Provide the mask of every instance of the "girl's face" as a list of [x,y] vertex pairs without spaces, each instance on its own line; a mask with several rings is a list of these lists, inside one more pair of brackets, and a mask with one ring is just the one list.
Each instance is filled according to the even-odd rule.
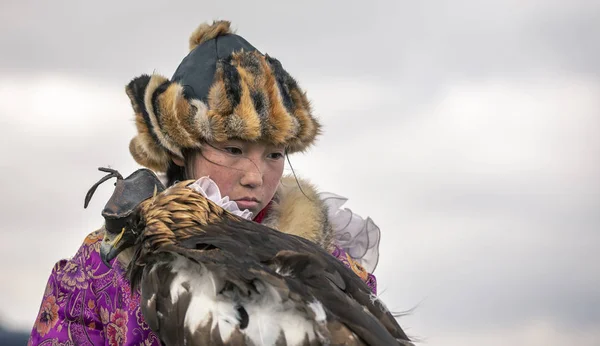
[[206,144],[191,160],[189,169],[195,180],[206,175],[218,185],[222,196],[229,196],[229,199],[235,201],[241,210],[248,209],[256,216],[270,201],[273,197],[283,174],[285,151],[284,146],[276,147],[263,143],[238,140],[226,140],[228,141]]

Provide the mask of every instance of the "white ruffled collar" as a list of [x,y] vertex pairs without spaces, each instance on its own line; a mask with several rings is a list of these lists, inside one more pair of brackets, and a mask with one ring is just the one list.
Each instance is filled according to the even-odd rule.
[[341,208],[348,200],[347,198],[330,192],[323,192],[318,195],[327,207],[328,213],[328,219],[333,229],[334,236],[336,243],[344,249],[351,257],[362,265],[369,273],[373,273],[378,264],[379,256],[379,249],[381,233],[380,229],[370,217],[364,218],[352,211],[350,208]]
[[222,196],[219,188],[215,182],[207,176],[205,176],[200,178],[193,183],[187,186],[201,194],[205,197],[231,213],[239,216],[243,218],[251,220],[253,216],[253,213],[247,209],[241,211],[235,201],[230,201],[228,196]]

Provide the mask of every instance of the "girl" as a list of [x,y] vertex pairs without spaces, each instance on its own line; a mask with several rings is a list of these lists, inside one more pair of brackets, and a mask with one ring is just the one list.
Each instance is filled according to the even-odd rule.
[[[376,292],[376,280],[373,274],[378,258],[379,230],[370,219],[364,220],[347,209],[340,209],[346,200],[336,195],[318,192],[311,184],[283,174],[286,154],[303,151],[313,144],[321,129],[319,122],[313,116],[305,94],[277,60],[261,53],[243,38],[231,32],[229,21],[219,21],[201,25],[190,37],[190,52],[183,60],[170,80],[158,75],[145,75],[133,79],[126,88],[134,110],[138,135],[132,139],[129,150],[138,164],[164,174],[166,186],[185,179],[198,179],[198,186],[207,197],[242,216],[284,232],[296,234],[324,246],[337,258],[351,268]],[[88,235],[73,258],[59,261],[52,270],[29,341],[29,345],[160,345],[159,341],[149,328],[140,311],[139,292],[131,293],[122,265],[113,262],[110,269],[100,260],[99,249],[103,236],[103,228]]]

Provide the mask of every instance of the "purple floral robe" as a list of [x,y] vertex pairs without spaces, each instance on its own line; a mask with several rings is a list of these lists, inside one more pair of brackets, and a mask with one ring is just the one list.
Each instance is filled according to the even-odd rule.
[[[112,269],[106,267],[100,259],[99,248],[104,233],[100,231],[95,231],[88,236],[73,258],[69,260],[65,259],[56,263],[48,281],[38,315],[32,329],[28,345],[50,345],[54,346],[69,345],[134,345],[139,346],[160,345],[158,338],[151,330],[141,314],[139,292],[130,293],[129,284],[120,266],[115,264]],[[359,265],[342,249],[337,247],[332,254],[355,271],[369,286],[376,294],[376,281],[375,276],[367,272]]]

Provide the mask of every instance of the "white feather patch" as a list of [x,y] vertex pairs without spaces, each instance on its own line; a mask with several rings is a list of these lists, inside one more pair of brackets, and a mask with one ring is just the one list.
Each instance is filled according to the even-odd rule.
[[205,327],[212,316],[211,330],[218,326],[222,340],[226,343],[239,325],[239,313],[235,307],[242,305],[248,314],[249,318],[247,327],[241,331],[257,345],[274,345],[281,334],[283,334],[287,345],[301,345],[307,335],[310,342],[320,337],[315,329],[315,322],[319,324],[326,322],[326,313],[321,302],[314,300],[307,306],[315,313],[315,320],[311,319],[302,309],[298,309],[293,301],[284,301],[276,289],[268,285],[257,283],[257,289],[259,293],[250,300],[241,299],[239,295],[231,292],[227,295],[217,294],[223,287],[223,283],[218,280],[214,273],[208,271],[204,266],[194,263],[183,257],[179,256],[172,263],[172,271],[176,274],[170,288],[172,303],[176,302],[181,294],[189,292],[180,284],[187,283],[191,294],[191,298],[184,322],[184,327],[193,334],[199,329]]
[[203,266],[192,262],[178,255],[172,263],[172,272],[176,274],[170,289],[172,302],[174,303],[179,299],[179,295],[188,291],[181,284],[188,283],[191,296],[189,305],[184,322],[184,328],[187,328],[193,335],[196,330],[205,326],[209,321],[212,316],[213,319],[211,329],[214,329],[218,324],[222,340],[226,341],[230,338],[231,334],[239,323],[237,317],[237,311],[233,302],[227,300],[223,300],[221,296],[217,296],[217,292],[221,291],[222,284],[216,280],[214,275]]
[[314,302],[309,303],[309,307],[315,314],[315,320],[320,323],[322,323],[326,322],[327,316],[325,311],[321,303],[317,300],[313,301]]
[[286,270],[282,270],[282,267],[280,266],[278,266],[275,271],[278,274],[285,277],[286,276],[291,276],[292,272],[289,268]]
[[285,336],[286,345],[302,345],[306,335],[310,341],[315,340],[316,334],[312,320],[308,319],[306,315],[295,307],[291,302],[283,302],[280,296],[274,288],[267,286],[262,286],[259,291],[261,295],[259,299],[253,302],[246,304],[245,307],[249,315],[249,325],[244,331],[254,343],[262,345],[274,345],[281,333]]
[[156,298],[156,293],[153,293],[149,299],[147,300],[146,305],[147,309],[149,309],[149,311],[154,304],[155,304]]

